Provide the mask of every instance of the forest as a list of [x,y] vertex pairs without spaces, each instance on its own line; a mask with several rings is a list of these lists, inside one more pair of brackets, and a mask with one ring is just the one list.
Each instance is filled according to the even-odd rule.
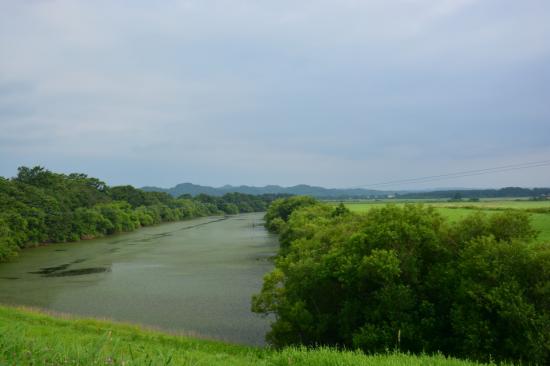
[[528,213],[517,210],[504,210],[490,214],[476,212],[457,221],[450,221],[431,207],[419,204],[389,205],[373,208],[364,213],[352,213],[342,204],[337,206],[321,203],[312,198],[295,196],[273,202],[266,215],[266,227],[279,235],[280,247],[274,270],[265,276],[261,292],[254,296],[252,310],[258,313],[275,315],[275,320],[267,337],[276,346],[302,345],[313,346],[324,345],[375,353],[393,350],[418,354],[441,352],[446,355],[485,362],[500,361],[529,364],[548,364],[550,357],[550,245],[533,241],[538,234],[531,226]]
[[101,180],[82,174],[62,174],[52,172],[42,167],[19,167],[17,176],[10,179],[0,177],[0,263],[16,255],[21,248],[47,243],[76,241],[94,238],[117,233],[132,231],[140,227],[203,216],[265,211],[270,202],[280,196],[274,195],[264,195],[258,196],[236,193],[229,193],[217,198],[202,194],[195,197],[185,195],[175,198],[164,192],[145,192],[129,185],[111,187]]

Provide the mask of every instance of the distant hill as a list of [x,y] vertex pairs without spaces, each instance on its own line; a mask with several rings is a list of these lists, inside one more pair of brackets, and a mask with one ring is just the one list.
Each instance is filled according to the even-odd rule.
[[165,192],[177,197],[183,194],[189,194],[193,196],[204,194],[215,196],[221,196],[227,193],[235,192],[254,195],[273,194],[307,195],[322,199],[348,199],[385,198],[389,197],[407,199],[445,199],[459,196],[463,198],[540,197],[550,196],[550,188],[531,188],[509,187],[497,189],[440,188],[431,190],[387,191],[357,188],[343,189],[326,188],[307,185],[299,185],[288,187],[284,187],[277,185],[270,185],[259,187],[242,185],[238,186],[227,185],[220,187],[203,186],[190,183],[183,183],[171,188],[147,187],[140,188],[145,191]]
[[147,191],[165,192],[177,197],[183,194],[189,194],[193,196],[200,194],[206,194],[216,196],[221,196],[227,193],[234,192],[256,195],[267,194],[309,195],[319,198],[333,198],[337,199],[350,198],[367,198],[386,197],[389,195],[394,195],[396,191],[381,191],[357,188],[349,189],[332,189],[314,186],[304,185],[299,185],[288,187],[284,187],[276,185],[271,185],[260,187],[248,186],[244,185],[240,186],[235,186],[227,185],[215,188],[215,187],[197,185],[190,183],[182,183],[168,189],[150,186],[141,188],[142,190]]
[[550,188],[532,188],[510,187],[504,187],[506,188],[494,189],[456,189],[437,190],[417,192],[410,192],[401,194],[397,194],[396,198],[413,199],[423,199],[427,198],[434,199],[440,199],[457,197],[466,198],[508,198],[531,197],[545,198],[550,196]]

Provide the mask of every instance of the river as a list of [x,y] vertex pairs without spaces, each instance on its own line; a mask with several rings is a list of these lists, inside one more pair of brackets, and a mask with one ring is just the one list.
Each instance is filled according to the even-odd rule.
[[250,312],[251,296],[260,290],[263,275],[273,267],[269,259],[277,251],[277,239],[263,228],[262,214],[255,213],[226,217],[212,217],[159,225],[129,233],[75,243],[61,243],[23,250],[13,262],[0,264],[0,303],[31,306],[61,312],[143,324],[181,333],[253,345],[263,345],[270,320]]

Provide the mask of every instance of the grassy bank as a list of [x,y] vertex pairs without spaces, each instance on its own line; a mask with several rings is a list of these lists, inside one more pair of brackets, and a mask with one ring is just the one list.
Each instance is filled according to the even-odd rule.
[[389,366],[444,365],[457,366],[480,365],[476,363],[446,358],[442,356],[411,356],[397,353],[369,356],[355,352],[342,352],[329,349],[320,349],[312,350],[289,348],[279,351],[250,347],[188,337],[172,335],[131,325],[88,319],[80,319],[59,315],[53,316],[44,314],[36,310],[24,309],[0,306],[0,365],[328,365],[373,365]]

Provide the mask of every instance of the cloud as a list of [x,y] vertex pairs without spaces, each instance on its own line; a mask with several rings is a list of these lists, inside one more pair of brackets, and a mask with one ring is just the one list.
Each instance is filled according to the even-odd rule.
[[[550,76],[550,25],[546,15],[550,9],[546,1],[449,0],[341,1],[169,1],[158,3],[139,1],[55,1],[0,2],[0,175],[11,176],[19,164],[40,164],[65,171],[83,171],[117,183],[171,185],[183,180],[213,184],[311,184],[345,186],[541,159],[548,155]],[[547,185],[549,174],[534,172],[520,175],[473,177],[450,185]]]

